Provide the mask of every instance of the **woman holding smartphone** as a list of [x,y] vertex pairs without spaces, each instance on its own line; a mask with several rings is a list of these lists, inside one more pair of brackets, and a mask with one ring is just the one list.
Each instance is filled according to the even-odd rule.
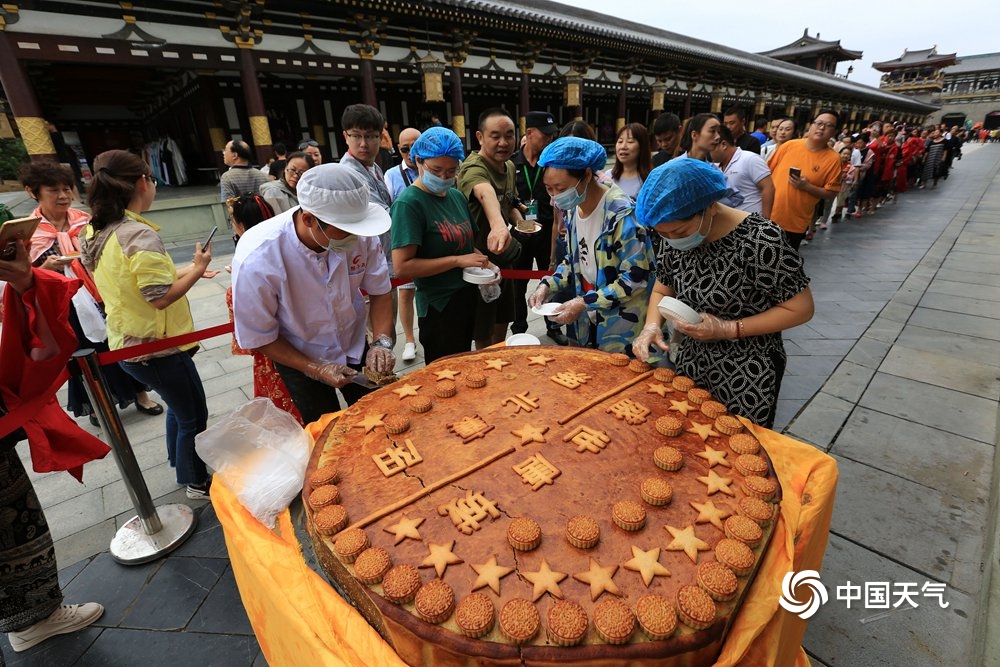
[[[22,167],[19,176],[26,193],[39,203],[30,216],[42,218],[31,239],[30,258],[33,266],[78,278],[99,308],[103,309],[103,300],[90,273],[80,262],[81,236],[90,220],[89,214],[72,207],[74,192],[74,174],[68,167],[54,162],[33,162]],[[120,408],[125,408],[134,401],[138,411],[147,415],[163,414],[163,408],[149,397],[146,386],[125,373],[117,366],[104,367],[104,374],[110,390]],[[88,415],[91,425],[99,424],[81,380],[72,376],[67,385],[67,408],[75,416]],[[78,349],[90,348],[99,353],[109,350],[105,339],[93,340],[87,336],[75,306],[71,303],[68,318],[78,340]]]
[[[208,271],[211,251],[197,242],[192,264],[176,269],[154,226],[140,215],[149,209],[156,195],[156,183],[147,164],[135,155],[123,150],[112,150],[99,155],[94,162],[95,174],[88,192],[88,200],[93,213],[82,247],[84,263],[92,272],[106,305],[109,347],[116,350],[192,332],[194,327],[186,294],[201,277],[213,278],[219,271]],[[204,499],[208,497],[210,478],[205,464],[195,452],[195,435],[206,428],[208,414],[205,393],[192,357],[198,346],[196,342],[142,355],[121,362],[122,369],[135,379],[152,386],[166,402],[166,433],[168,460],[176,470],[178,484],[186,486],[188,499]]]

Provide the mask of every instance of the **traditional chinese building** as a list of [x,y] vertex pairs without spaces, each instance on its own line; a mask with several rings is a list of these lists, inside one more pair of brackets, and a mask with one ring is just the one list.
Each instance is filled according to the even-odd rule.
[[982,122],[988,130],[1000,127],[1000,53],[960,56],[958,63],[943,69],[944,80],[941,93],[942,108],[939,115],[941,122],[958,123],[968,120],[970,125]]
[[957,64],[956,54],[938,54],[936,46],[929,49],[914,51],[905,50],[901,56],[892,60],[872,63],[872,67],[884,73],[880,81],[880,89],[899,93],[930,104],[941,105],[941,95],[944,83],[943,69]]
[[[809,35],[807,27],[800,38],[790,44],[768,51],[762,52],[758,55],[770,57],[785,62],[832,75],[836,75],[836,69],[839,62],[858,60],[862,58],[863,52],[849,50],[841,46],[840,41],[821,41],[819,32],[815,37]],[[852,65],[848,70],[848,74],[854,71]]]
[[188,183],[210,182],[222,164],[219,152],[231,136],[251,142],[261,161],[270,155],[273,141],[294,145],[304,137],[316,138],[328,159],[340,157],[345,148],[338,123],[344,106],[360,101],[378,106],[394,131],[408,125],[425,127],[436,114],[474,147],[474,123],[481,110],[501,104],[522,119],[528,109],[549,110],[562,122],[582,117],[596,128],[602,141],[612,143],[616,129],[628,121],[647,123],[665,109],[684,117],[741,103],[755,115],[795,114],[805,121],[821,107],[835,107],[854,126],[873,116],[919,123],[936,108],[924,102],[848,81],[829,74],[827,60],[811,69],[544,0],[493,2],[479,0],[159,0],[146,3],[103,0],[63,0],[47,2],[17,2],[0,5],[0,78],[16,127],[33,159],[54,153],[45,120],[78,138],[81,151],[90,159],[104,149],[126,147],[160,156],[167,145],[185,157]]

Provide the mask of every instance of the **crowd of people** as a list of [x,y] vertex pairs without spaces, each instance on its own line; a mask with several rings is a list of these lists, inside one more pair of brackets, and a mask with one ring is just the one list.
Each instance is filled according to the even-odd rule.
[[[528,311],[546,308],[546,335],[555,343],[622,353],[657,365],[670,363],[719,398],[735,414],[772,427],[786,359],[780,332],[810,320],[814,307],[800,246],[831,224],[873,214],[911,188],[935,188],[960,159],[965,130],[940,126],[919,128],[879,121],[850,133],[835,110],[820,110],[800,134],[794,118],[758,119],[749,133],[743,109],[697,114],[684,124],[672,113],[661,113],[649,127],[630,122],[617,131],[612,162],[589,125],[577,119],[559,128],[550,112],[529,111],[521,138],[514,118],[499,106],[480,113],[475,134],[480,149],[468,153],[460,137],[438,122],[424,129],[404,127],[393,142],[382,114],[372,106],[356,104],[346,107],[340,122],[348,152],[337,162],[324,162],[319,143],[306,137],[292,153],[276,145],[275,158],[259,170],[249,145],[237,138],[225,144],[220,192],[231,217],[236,244],[228,303],[234,327],[233,353],[253,355],[254,394],[269,398],[304,424],[353,403],[396,370],[396,318],[403,330],[402,361],[413,363],[421,346],[424,362],[493,345],[528,329]],[[75,175],[59,164],[33,163],[22,170],[24,190],[38,202],[39,231],[9,260],[0,260],[0,279],[6,280],[3,360],[14,349],[24,359],[62,364],[74,348],[122,349],[194,331],[187,293],[199,280],[213,278],[211,247],[196,244],[191,263],[175,267],[154,225],[143,217],[156,197],[157,181],[144,161],[125,150],[99,154],[87,195],[89,214],[72,207]],[[166,413],[166,454],[189,498],[206,498],[212,477],[193,445],[209,418],[205,395],[194,361],[197,342],[141,354],[103,370],[117,402],[150,415]],[[96,606],[62,608],[57,583],[42,601],[20,599],[31,611],[4,621],[16,649],[83,626],[101,614]],[[59,294],[66,306],[61,318],[31,319],[36,284]],[[666,321],[657,307],[663,297],[675,297],[698,311],[700,322]],[[0,458],[0,476],[8,474],[19,493],[3,502],[22,508],[30,490],[13,461]],[[37,326],[60,327],[62,348],[36,355]],[[16,377],[4,373],[0,415],[20,401]],[[70,386],[68,409],[77,416],[93,412],[79,384]],[[502,277],[505,269],[536,270],[546,274],[529,294],[529,280]],[[0,453],[32,431],[30,419],[22,431],[2,431]],[[468,270],[486,271],[485,285],[465,280]],[[92,459],[95,444],[75,433]],[[166,409],[148,397],[155,389]]]

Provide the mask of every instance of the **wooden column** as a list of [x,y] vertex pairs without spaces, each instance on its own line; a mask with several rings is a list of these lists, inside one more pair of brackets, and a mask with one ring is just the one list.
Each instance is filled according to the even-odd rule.
[[452,129],[464,142],[466,133],[466,120],[464,110],[464,101],[462,87],[462,69],[461,64],[456,64],[454,61],[451,66],[450,78],[451,88],[452,122]]
[[567,108],[568,114],[573,120],[583,120],[582,94],[583,76],[575,72],[570,72],[565,75],[565,104]]
[[692,91],[689,89],[686,94],[684,103],[683,108],[683,120],[685,121],[691,117]]
[[526,131],[526,114],[530,109],[530,78],[529,71],[522,69],[520,84],[519,99],[520,112],[519,117],[519,134],[523,136]]
[[372,62],[373,56],[362,53],[360,65],[362,102],[373,107],[377,107],[377,102],[374,78],[374,68]]
[[56,152],[39,104],[22,63],[18,61],[10,44],[7,33],[0,29],[0,83],[9,102],[22,140],[32,161],[57,159]]
[[240,56],[240,69],[241,83],[253,142],[258,164],[266,164],[272,152],[272,142],[265,108],[257,74],[251,45],[245,45],[238,42]]
[[621,80],[621,84],[617,102],[616,132],[626,125],[627,105],[627,84],[630,77],[626,75],[620,75]]

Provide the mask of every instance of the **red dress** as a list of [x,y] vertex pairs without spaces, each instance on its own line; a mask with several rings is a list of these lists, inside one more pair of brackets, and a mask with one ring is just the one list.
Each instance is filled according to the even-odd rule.
[[[273,361],[261,353],[245,350],[238,345],[234,335],[231,345],[233,355],[252,355],[253,362],[254,397],[265,397],[270,399],[276,406],[292,415],[300,424],[304,426],[303,420],[275,366]],[[230,321],[233,321],[232,287],[227,289],[226,298]]]

